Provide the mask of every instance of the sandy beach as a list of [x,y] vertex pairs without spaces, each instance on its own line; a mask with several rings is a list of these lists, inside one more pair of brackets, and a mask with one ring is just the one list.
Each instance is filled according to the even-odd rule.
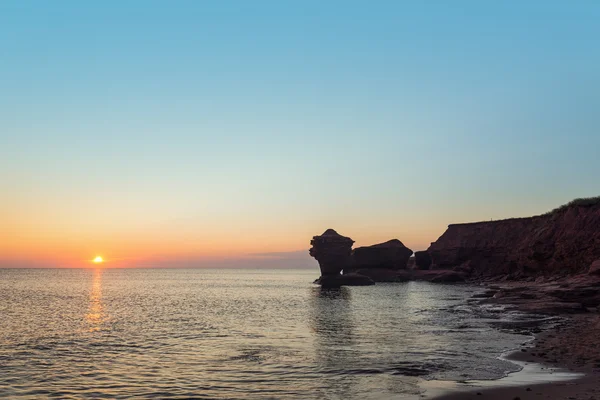
[[[526,366],[533,366],[539,370],[548,370],[547,382],[540,383],[539,377],[528,384],[525,370],[513,375],[522,377],[519,383],[509,376],[505,381],[508,386],[502,388],[503,380],[492,382],[480,382],[459,384],[436,398],[442,400],[464,400],[473,399],[506,400],[554,399],[579,400],[600,400],[600,314],[589,313],[566,317],[565,321],[555,328],[537,334],[535,340],[507,357]],[[567,374],[561,378],[567,379],[569,373],[578,373],[582,376],[575,379],[555,381],[555,374]]]

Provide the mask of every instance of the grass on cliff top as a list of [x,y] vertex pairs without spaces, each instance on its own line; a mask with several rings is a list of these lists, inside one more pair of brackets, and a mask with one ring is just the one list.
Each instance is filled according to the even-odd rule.
[[578,198],[573,200],[568,203],[554,209],[542,215],[550,215],[561,212],[571,207],[589,207],[593,206],[600,205],[600,195],[595,197],[583,198]]

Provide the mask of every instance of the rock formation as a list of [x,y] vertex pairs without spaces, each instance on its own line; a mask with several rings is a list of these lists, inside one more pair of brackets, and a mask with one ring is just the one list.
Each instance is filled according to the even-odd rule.
[[340,235],[333,229],[327,229],[322,235],[313,237],[309,254],[319,262],[321,272],[321,276],[315,283],[320,284],[324,287],[339,287],[343,285],[373,285],[374,281],[365,276],[355,273],[340,275],[342,270],[350,271],[352,263],[352,246],[354,242],[351,238]]
[[327,229],[322,235],[313,237],[311,241],[312,246],[308,253],[319,262],[322,277],[329,276],[336,276],[340,274],[342,270],[350,268],[352,261],[352,246],[354,242],[351,238],[340,235],[334,229]]
[[575,202],[544,215],[528,218],[520,218],[495,221],[450,225],[446,231],[436,242],[432,243],[428,250],[433,262],[432,268],[450,268],[467,273],[474,277],[494,277],[503,276],[508,279],[520,279],[524,277],[545,275],[560,276],[587,272],[588,267],[596,260],[600,259],[600,200],[596,202]]
[[429,270],[432,263],[431,257],[427,251],[418,251],[416,252],[415,253],[415,262],[417,269],[422,270]]
[[[322,235],[313,237],[309,254],[318,261],[321,271],[321,276],[315,283],[328,287],[338,287],[342,285],[367,285],[372,284],[376,281],[395,282],[409,280],[409,275],[406,269],[408,260],[412,254],[412,250],[408,249],[401,241],[394,239],[387,242],[371,246],[361,247],[352,251],[353,239],[340,235],[334,229],[328,229]],[[343,275],[339,274],[343,271]]]
[[375,281],[396,282],[411,280],[424,280],[432,282],[460,282],[469,279],[501,280],[552,281],[568,276],[585,276],[584,282],[580,286],[586,289],[579,292],[586,293],[588,283],[600,278],[600,197],[587,199],[578,199],[549,213],[534,217],[449,225],[445,233],[424,252],[415,253],[415,262],[417,269],[407,269],[407,263],[412,253],[401,241],[394,239],[384,243],[358,248],[352,251],[353,240],[329,229],[322,235],[313,237],[310,253],[319,262],[322,277],[318,280],[322,285],[371,284]]
[[356,273],[347,273],[349,274],[338,275],[334,275],[322,276],[313,283],[320,285],[325,288],[337,288],[343,286],[365,286],[372,285],[376,282],[369,277]]
[[408,260],[412,254],[412,250],[408,248],[398,239],[393,239],[384,243],[368,246],[356,248],[352,253],[353,262],[353,268],[357,270],[368,269],[386,269],[393,270],[406,269]]

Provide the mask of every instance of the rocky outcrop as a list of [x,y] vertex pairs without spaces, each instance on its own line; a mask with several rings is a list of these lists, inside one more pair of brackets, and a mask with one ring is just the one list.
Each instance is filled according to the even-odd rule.
[[352,246],[354,241],[348,237],[342,236],[332,229],[327,229],[322,235],[313,237],[309,254],[316,259],[319,263],[322,277],[329,276],[335,276],[339,275],[343,269],[349,269],[352,263]]
[[432,263],[431,257],[427,251],[418,251],[416,252],[415,253],[415,262],[417,269],[424,270],[429,270]]
[[588,276],[583,273],[569,277],[557,279],[553,278],[545,279],[539,279],[534,283],[522,281],[502,283],[498,286],[488,286],[488,291],[477,295],[484,303],[501,304],[509,304],[525,311],[538,313],[557,314],[596,311],[600,304],[600,276]]
[[368,269],[384,269],[393,270],[406,269],[408,261],[413,252],[408,248],[398,239],[394,239],[384,243],[368,246],[356,248],[352,253],[353,263],[353,269],[359,270]]
[[[412,254],[412,250],[408,249],[402,242],[396,239],[376,245],[358,248],[352,251],[352,246],[354,242],[351,238],[340,235],[334,229],[328,229],[322,235],[314,236],[311,242],[312,247],[309,251],[310,255],[318,261],[321,271],[321,277],[314,282],[325,287],[338,287],[344,285],[367,285],[372,284],[376,281],[395,282],[408,280],[404,273],[399,275],[399,271],[406,271],[407,262]],[[343,271],[343,275],[339,274]]]
[[507,279],[522,279],[529,276],[563,276],[587,272],[593,262],[600,259],[600,198],[598,201],[576,202],[544,215],[528,218],[521,218],[496,221],[450,225],[444,234],[428,248],[428,252],[433,260],[432,268],[454,269],[469,274],[473,277],[492,277],[503,276]]
[[341,275],[333,276],[322,276],[313,283],[320,285],[325,288],[337,288],[343,286],[363,286],[374,285],[375,281],[368,277],[357,273],[350,273]]

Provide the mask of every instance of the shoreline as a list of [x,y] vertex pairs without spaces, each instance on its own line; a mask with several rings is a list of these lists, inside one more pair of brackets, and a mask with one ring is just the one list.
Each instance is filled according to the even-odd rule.
[[520,349],[515,349],[503,354],[499,358],[508,360],[521,366],[521,370],[495,380],[479,380],[460,382],[427,382],[423,385],[425,398],[443,400],[489,399],[494,400],[567,399],[600,400],[600,313],[587,313],[572,315],[557,315],[564,317],[564,321],[556,326],[533,335],[533,340],[523,343]]

